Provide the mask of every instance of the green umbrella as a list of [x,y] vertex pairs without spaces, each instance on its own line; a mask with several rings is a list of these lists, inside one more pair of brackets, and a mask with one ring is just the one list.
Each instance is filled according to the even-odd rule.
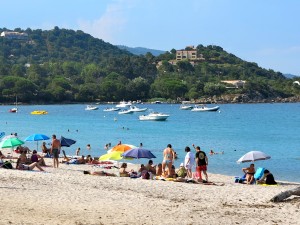
[[9,138],[1,141],[0,143],[0,147],[1,149],[4,148],[12,148],[16,146],[19,146],[25,143],[21,140],[15,137],[11,137],[13,138]]

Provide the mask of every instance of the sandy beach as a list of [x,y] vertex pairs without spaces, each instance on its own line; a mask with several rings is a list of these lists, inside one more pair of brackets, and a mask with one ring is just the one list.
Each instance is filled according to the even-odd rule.
[[[282,203],[273,203],[269,200],[275,195],[283,191],[297,187],[297,184],[286,183],[276,186],[249,185],[234,183],[234,177],[209,173],[209,179],[217,184],[225,183],[223,186],[173,182],[169,181],[134,179],[122,177],[107,177],[87,175],[82,174],[84,170],[91,170],[98,171],[103,169],[87,165],[72,165],[60,164],[60,168],[44,167],[46,172],[0,169],[1,186],[1,217],[0,224],[300,224],[300,201],[299,197],[293,197]],[[116,169],[111,169],[110,172],[116,172]],[[47,164],[52,165],[48,158]]]

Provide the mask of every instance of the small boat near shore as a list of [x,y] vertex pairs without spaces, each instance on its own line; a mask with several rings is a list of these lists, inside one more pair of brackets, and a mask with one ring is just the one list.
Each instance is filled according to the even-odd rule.
[[121,101],[120,103],[116,105],[116,107],[121,108],[125,108],[132,105],[132,103],[131,102]]
[[118,114],[133,114],[134,112],[129,109],[126,109],[119,111]]
[[32,111],[31,114],[34,115],[44,115],[48,114],[48,112],[44,110],[35,110],[37,111]]
[[189,110],[193,109],[193,106],[189,105],[184,105],[183,103],[180,107],[181,110]]
[[12,108],[8,111],[11,113],[17,113],[18,112],[18,108],[16,107]]
[[91,105],[87,105],[85,109],[86,110],[98,110],[98,107],[96,106]]
[[106,108],[102,111],[107,112],[119,111],[120,109],[121,108],[116,108],[112,107],[110,108]]
[[153,112],[151,113],[147,114],[149,115],[143,115],[139,116],[139,120],[144,121],[165,121],[170,115],[157,112]]
[[208,107],[205,105],[195,105],[195,107],[190,111],[197,112],[213,112],[218,111],[220,107],[218,106],[212,107]]
[[129,107],[131,111],[136,112],[143,112],[147,110],[149,108],[138,108],[137,106],[133,105]]

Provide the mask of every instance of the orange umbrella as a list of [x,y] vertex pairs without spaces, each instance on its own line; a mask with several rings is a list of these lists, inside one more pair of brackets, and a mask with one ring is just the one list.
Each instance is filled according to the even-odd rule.
[[122,145],[117,145],[112,148],[111,151],[112,152],[116,151],[121,152],[125,152],[135,147],[136,146],[125,144],[120,144]]

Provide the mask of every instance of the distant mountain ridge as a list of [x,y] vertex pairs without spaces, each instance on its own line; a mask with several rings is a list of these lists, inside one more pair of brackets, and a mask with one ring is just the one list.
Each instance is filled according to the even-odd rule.
[[298,77],[299,77],[299,75],[287,74],[283,74],[286,78],[291,79]]
[[159,54],[163,54],[167,51],[160,50],[150,49],[142,47],[130,47],[122,45],[115,45],[119,48],[123,50],[126,50],[131,53],[137,55],[144,55],[149,52],[153,55],[156,56],[161,55]]

